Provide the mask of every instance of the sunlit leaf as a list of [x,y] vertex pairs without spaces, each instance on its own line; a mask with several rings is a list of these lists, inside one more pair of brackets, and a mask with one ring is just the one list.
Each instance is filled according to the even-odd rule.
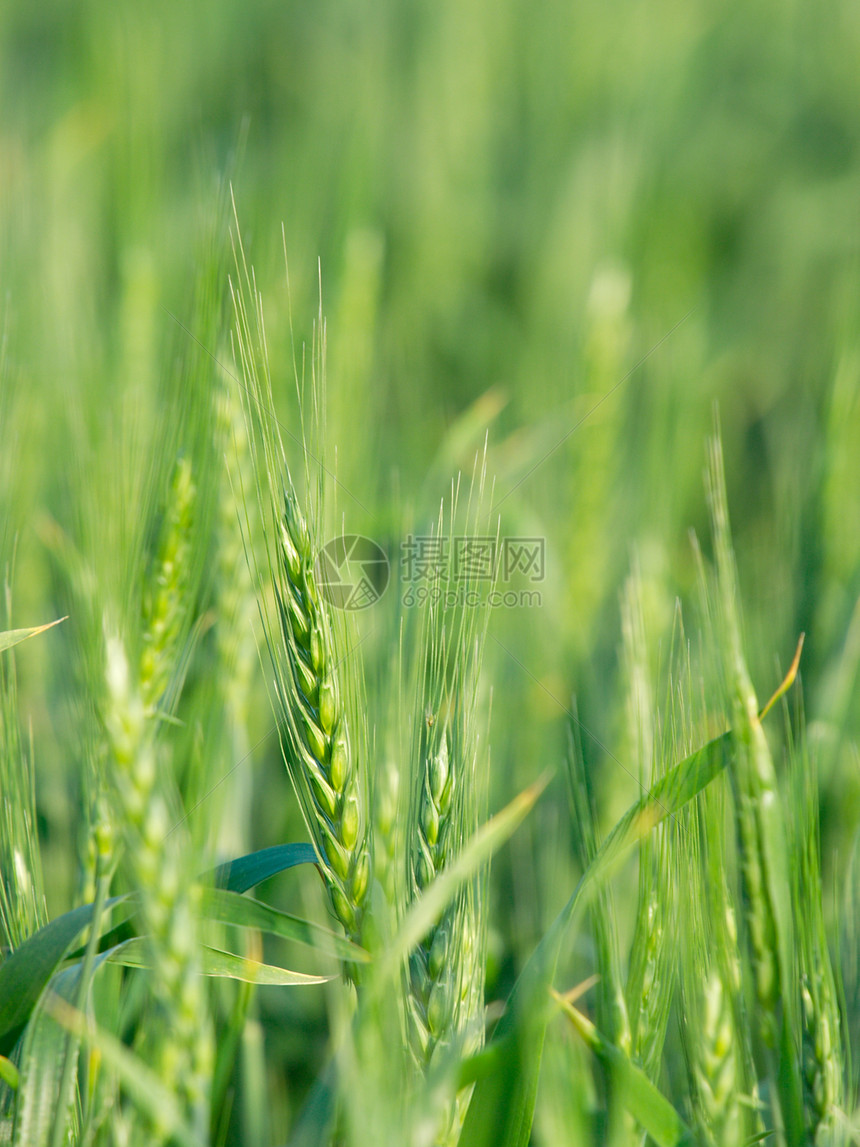
[[[200,969],[204,975],[229,978],[262,985],[287,986],[314,985],[333,980],[334,975],[311,975],[260,962],[209,947],[204,946],[199,949]],[[150,968],[152,964],[149,943],[144,938],[136,938],[119,945],[105,956],[109,962],[132,968]]]
[[64,617],[40,626],[34,627],[0,632],[0,652],[15,646],[28,639],[38,635],[52,628],[68,618]]

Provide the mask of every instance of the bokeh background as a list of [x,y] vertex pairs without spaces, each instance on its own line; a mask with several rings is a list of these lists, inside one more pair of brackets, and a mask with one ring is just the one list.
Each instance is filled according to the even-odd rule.
[[[608,820],[637,795],[635,783],[601,746],[623,752],[620,594],[632,569],[638,568],[656,677],[664,663],[675,599],[694,612],[698,577],[690,530],[710,549],[703,469],[717,409],[724,447],[752,670],[762,697],[779,682],[801,630],[803,695],[822,770],[824,875],[842,870],[860,816],[860,10],[847,0],[820,5],[781,1],[251,0],[245,3],[6,3],[0,8],[0,543],[5,567],[15,551],[11,625],[38,624],[68,611],[57,550],[60,535],[108,562],[117,534],[98,536],[98,509],[83,540],[81,500],[115,515],[117,491],[170,462],[183,443],[183,411],[189,394],[230,360],[230,192],[266,300],[276,397],[286,425],[295,415],[282,230],[297,340],[310,339],[320,300],[327,324],[328,458],[355,499],[339,498],[347,528],[378,539],[396,560],[404,529],[420,529],[486,436],[502,533],[546,538],[547,573],[540,607],[494,612],[484,677],[493,691],[490,805],[494,808],[546,768],[559,768],[574,693],[599,804]],[[21,717],[32,726],[41,834],[52,913],[74,899],[85,749],[74,743],[78,707],[75,629],[21,648],[18,662]],[[490,991],[503,992],[522,955],[566,895],[573,864],[563,783],[548,796],[494,868]],[[250,848],[294,837],[302,831],[275,742],[271,737],[242,767],[253,771],[255,795],[243,834]],[[391,627],[378,625],[365,647],[371,720],[386,720]],[[279,1008],[314,1006],[261,993],[274,1073],[302,1070]],[[258,681],[249,723],[255,745],[272,726],[265,690]],[[117,424],[134,425],[118,448]]]

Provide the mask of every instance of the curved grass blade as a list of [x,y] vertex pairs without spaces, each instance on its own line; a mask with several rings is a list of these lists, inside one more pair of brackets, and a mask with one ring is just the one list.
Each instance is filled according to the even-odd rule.
[[[335,975],[310,975],[263,963],[206,946],[202,946],[199,953],[201,974],[216,977],[229,978],[259,985],[282,986],[302,986],[322,983],[335,979]],[[152,964],[146,939],[135,938],[120,945],[106,955],[106,961],[132,968],[151,968]]]
[[[134,913],[132,912],[100,936],[96,951],[102,953],[109,951],[124,941],[135,938],[138,934]],[[82,946],[66,954],[65,960],[80,960],[84,957],[86,949]],[[131,892],[128,899],[137,899],[137,894]]]
[[0,632],[0,652],[13,647],[28,639],[38,635],[52,628],[68,618],[64,617],[40,626]]
[[[259,909],[235,906],[228,915],[227,900],[218,900],[219,895],[238,898],[228,903],[236,905],[244,892],[279,872],[304,863],[317,863],[312,844],[298,843],[267,848],[226,863],[211,871],[202,878],[205,883],[215,883],[215,888],[204,888],[203,912],[211,918],[245,927],[254,927],[293,939],[319,946],[310,936],[318,934],[322,943],[329,937],[336,941],[334,954],[357,962],[370,957],[361,949],[321,927],[291,917],[257,901],[241,900],[242,905],[259,905]],[[127,918],[102,935],[97,951],[104,952],[138,935],[134,923]],[[281,930],[290,928],[289,920],[305,926],[305,940],[298,925],[295,931]],[[69,954],[68,958],[75,959],[83,956],[83,948]],[[275,915],[268,917],[271,927],[262,919],[267,912]]]
[[[563,909],[532,953],[517,981],[488,1048],[482,1055],[474,1090],[460,1140],[460,1147],[526,1147],[531,1133],[545,1033],[550,1014],[549,994],[562,946],[572,920],[598,886],[621,861],[629,848],[669,815],[673,815],[723,771],[728,762],[733,740],[728,732],[711,741],[676,765],[639,801],[632,805],[606,838]],[[460,1080],[468,1076],[467,1064]]]
[[[20,945],[0,967],[0,1054],[7,1054],[16,1043],[37,1001],[73,942],[81,931],[92,919],[95,905],[89,904],[77,908],[49,922]],[[117,896],[108,901],[106,907],[120,903],[127,896]]]
[[232,892],[243,893],[270,877],[290,868],[305,863],[318,864],[318,857],[313,844],[303,842],[273,846],[255,852],[218,866],[208,877],[216,886]]
[[[68,1036],[40,1006],[36,1010],[28,1026],[23,1049],[20,1093],[16,1105],[14,1141],[32,1147],[46,1147],[51,1142],[52,1130],[58,1119],[66,1136],[68,1129],[72,1090],[62,1078]],[[78,994],[82,965],[61,970],[51,981],[49,994],[69,1004]]]
[[205,917],[238,927],[253,928],[294,941],[348,961],[365,963],[370,960],[369,954],[362,948],[347,939],[321,926],[275,909],[267,904],[224,889],[206,889],[202,897],[201,914]]
[[24,1064],[15,1111],[14,1139],[31,1147],[47,1147],[55,1113],[57,1109],[61,1067],[66,1034],[41,1011],[37,1010],[28,1028],[24,1042]]

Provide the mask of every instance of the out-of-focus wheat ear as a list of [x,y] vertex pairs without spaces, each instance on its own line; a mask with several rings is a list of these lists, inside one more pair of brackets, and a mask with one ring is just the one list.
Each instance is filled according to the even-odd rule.
[[256,542],[258,531],[253,496],[255,491],[247,429],[234,379],[225,379],[215,394],[215,429],[219,456],[227,461],[221,479],[217,508],[218,564],[217,573],[217,601],[218,623],[216,631],[225,703],[235,743],[233,752],[237,759],[247,751],[245,731],[249,694],[256,661],[255,625],[258,611],[242,530],[243,521],[249,529],[252,541]]
[[185,877],[181,833],[172,833],[169,809],[158,780],[161,763],[153,725],[130,669],[123,641],[106,626],[106,655],[104,717],[112,763],[112,777],[117,800],[117,823],[123,827],[126,862],[140,899],[141,913],[154,964],[153,987],[163,1013],[160,1039],[155,1039],[160,1077],[180,1094],[196,1127],[203,1133],[206,1129],[213,1050],[199,968],[196,927],[199,886]]
[[698,1103],[709,1143],[718,1144],[741,1141],[738,1120],[738,1082],[735,1069],[735,1053],[730,1009],[727,1003],[722,981],[716,969],[712,969],[704,982],[702,1006],[694,1042],[698,1042],[695,1067]]
[[625,727],[627,751],[625,758],[635,765],[640,785],[647,789],[652,782],[652,762],[654,754],[655,728],[654,691],[649,668],[648,648],[645,631],[642,578],[638,562],[634,561],[633,568],[625,584],[621,605],[622,631],[622,659],[626,681],[625,716]]
[[260,534],[248,433],[235,380],[225,377],[214,391],[215,416],[214,434],[217,458],[221,461],[215,517],[217,552],[214,585],[215,637],[219,669],[215,684],[222,700],[224,728],[222,769],[230,770],[220,791],[223,804],[231,809],[230,816],[218,818],[218,849],[221,855],[236,856],[249,852],[253,771],[234,767],[235,763],[246,759],[249,753],[248,712],[257,660],[259,613],[243,532],[246,531],[250,548],[260,546]]
[[404,838],[400,799],[400,772],[393,760],[386,757],[375,780],[373,829],[374,837],[374,865],[375,877],[379,881],[390,907],[396,908],[398,901],[398,879],[397,866],[401,856]]
[[189,574],[192,567],[191,536],[196,495],[190,461],[180,457],[174,467],[158,549],[154,565],[144,589],[142,620],[143,649],[141,654],[139,680],[140,697],[147,712],[153,711],[167,689],[177,665],[179,646],[186,632],[187,593]]

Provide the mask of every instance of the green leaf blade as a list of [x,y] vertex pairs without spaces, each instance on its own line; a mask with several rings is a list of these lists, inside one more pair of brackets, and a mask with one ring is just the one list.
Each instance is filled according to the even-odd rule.
[[[14,951],[0,967],[0,1054],[7,1054],[15,1044],[41,994],[79,933],[92,920],[94,905],[88,904],[77,908],[55,919],[36,932]],[[108,907],[120,903],[126,897],[120,896],[108,901]]]
[[[320,975],[301,973],[277,966],[263,963],[204,945],[200,950],[200,971],[203,975],[227,978],[265,986],[304,986],[320,984],[336,978],[334,974]],[[148,969],[152,967],[147,941],[141,937],[124,942],[105,955],[108,962],[131,968]]]
[[302,842],[278,845],[257,851],[221,865],[210,874],[210,878],[216,886],[232,892],[243,893],[272,876],[293,867],[306,863],[317,864],[318,858],[314,847],[311,843]]
[[365,963],[370,960],[370,955],[362,948],[347,939],[321,926],[276,909],[260,901],[246,897],[238,893],[216,888],[204,890],[200,912],[210,919],[238,927],[252,928],[288,939],[347,961]]

